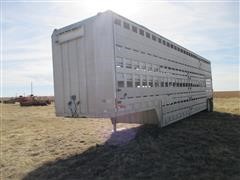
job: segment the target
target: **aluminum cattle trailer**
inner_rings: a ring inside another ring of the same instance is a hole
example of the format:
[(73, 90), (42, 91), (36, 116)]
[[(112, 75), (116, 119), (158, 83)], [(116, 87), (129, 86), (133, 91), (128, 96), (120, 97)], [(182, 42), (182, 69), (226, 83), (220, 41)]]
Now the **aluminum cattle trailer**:
[(95, 16), (60, 29), (55, 29), (52, 35), (52, 47), (53, 59), (54, 81), (55, 103), (57, 116), (83, 117), (94, 117), (111, 118), (115, 130), (116, 128), (116, 123), (126, 123), (157, 124), (162, 127), (207, 109), (212, 112), (213, 107), (212, 98), (213, 100), (211, 66), (210, 61), (154, 32), (111, 11), (106, 11)]

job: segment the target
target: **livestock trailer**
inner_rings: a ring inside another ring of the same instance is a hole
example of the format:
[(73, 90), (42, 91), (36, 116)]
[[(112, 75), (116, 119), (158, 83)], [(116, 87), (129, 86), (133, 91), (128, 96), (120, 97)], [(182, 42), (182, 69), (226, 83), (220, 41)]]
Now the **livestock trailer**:
[(59, 29), (55, 29), (52, 35), (52, 46), (54, 78), (55, 108), (56, 107), (56, 116), (85, 117), (94, 117), (111, 118), (115, 130), (116, 128), (116, 123), (126, 123), (157, 124), (162, 127), (187, 117), (204, 110), (212, 111), (213, 107), (212, 101), (213, 97), (212, 84), (211, 65), (210, 61), (156, 33), (130, 20), (111, 11), (107, 11), (77, 23)]

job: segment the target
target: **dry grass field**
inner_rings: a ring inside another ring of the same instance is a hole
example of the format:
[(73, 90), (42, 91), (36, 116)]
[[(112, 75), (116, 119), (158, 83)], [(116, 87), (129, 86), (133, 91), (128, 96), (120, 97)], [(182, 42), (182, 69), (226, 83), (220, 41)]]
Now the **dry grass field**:
[(3, 104), (1, 115), (2, 120), (1, 127), (1, 160), (0, 164), (1, 172), (1, 179), (43, 179), (149, 179), (195, 179), (221, 179), (226, 180), (231, 179), (235, 180), (240, 179), (240, 98), (235, 97), (229, 98), (221, 98), (215, 98), (214, 102), (215, 108), (213, 113), (202, 112), (171, 125), (165, 128), (160, 129), (154, 126), (142, 126), (121, 124), (117, 127), (124, 130), (119, 130), (116, 134), (112, 134), (112, 125), (108, 119), (94, 119), (82, 118), (76, 119), (55, 117), (53, 105), (44, 107), (21, 107), (17, 104)]

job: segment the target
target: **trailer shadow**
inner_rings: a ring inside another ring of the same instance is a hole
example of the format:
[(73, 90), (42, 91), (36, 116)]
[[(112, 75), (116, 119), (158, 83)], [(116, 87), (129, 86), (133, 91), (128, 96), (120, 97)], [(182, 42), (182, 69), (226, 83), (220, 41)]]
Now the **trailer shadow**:
[[(240, 120), (240, 116), (225, 113), (215, 112), (212, 113), (202, 112), (193, 116), (164, 128), (160, 129), (154, 126), (148, 126), (146, 125), (131, 129), (124, 130), (112, 135), (104, 144), (95, 146), (90, 148), (84, 152), (68, 158), (46, 163), (28, 174), (23, 178), (24, 180), (37, 179), (45, 180), (46, 179), (185, 179), (240, 179)], [(127, 143), (122, 142), (114, 144), (116, 137), (121, 139), (127, 139)], [(128, 139), (130, 135), (136, 137)]]

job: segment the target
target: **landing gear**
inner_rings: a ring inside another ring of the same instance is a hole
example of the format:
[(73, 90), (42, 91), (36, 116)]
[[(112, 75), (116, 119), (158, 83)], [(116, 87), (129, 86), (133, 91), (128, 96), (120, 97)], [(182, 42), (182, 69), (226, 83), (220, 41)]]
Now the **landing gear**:
[(209, 112), (213, 112), (213, 98), (209, 98), (211, 99), (207, 99), (207, 111)]
[(111, 121), (113, 125), (113, 132), (116, 132), (117, 131), (116, 124), (117, 126), (117, 122), (116, 117), (112, 118), (111, 117)]

